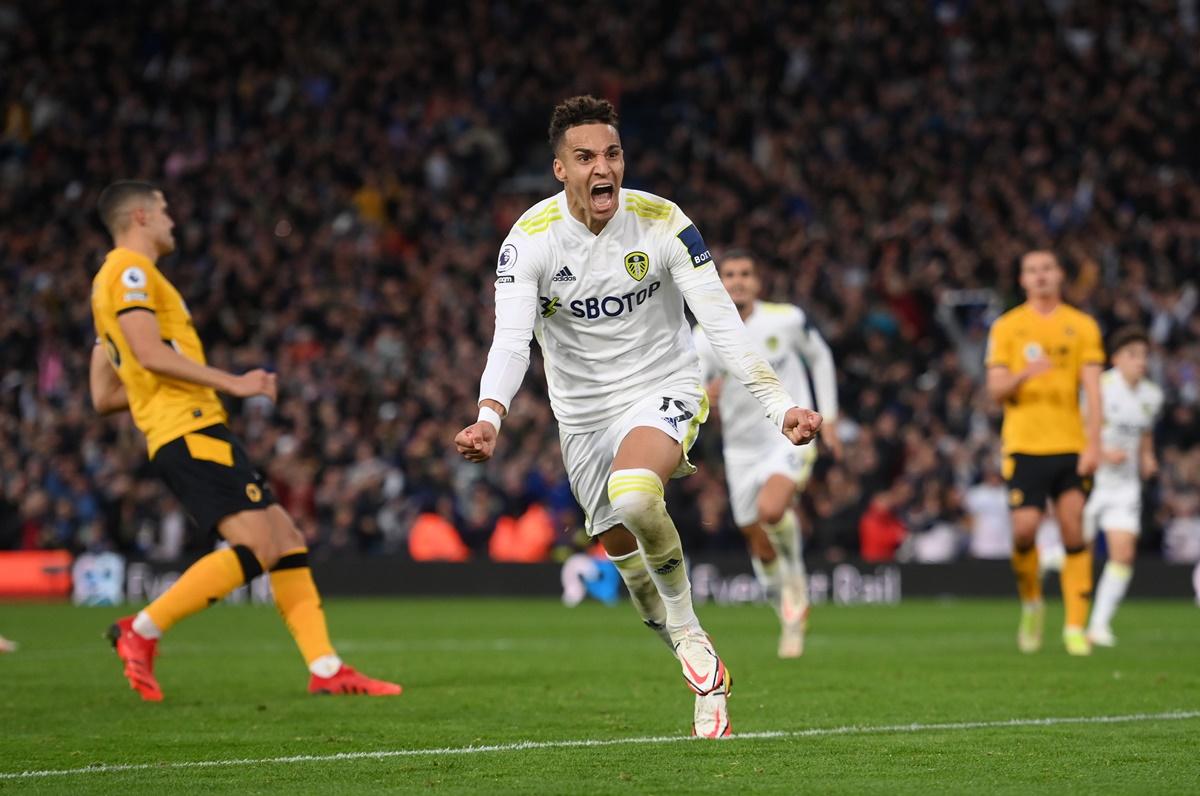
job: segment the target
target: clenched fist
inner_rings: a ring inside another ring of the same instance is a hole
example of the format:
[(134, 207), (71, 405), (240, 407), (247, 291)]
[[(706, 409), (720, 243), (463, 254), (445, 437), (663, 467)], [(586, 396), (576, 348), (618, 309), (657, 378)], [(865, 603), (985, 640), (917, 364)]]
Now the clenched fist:
[(277, 375), (262, 369), (255, 369), (239, 376), (234, 377), (227, 392), (236, 397), (246, 398), (258, 395), (264, 395), (272, 401), (276, 401), (277, 395)]
[(793, 407), (786, 412), (781, 432), (796, 446), (807, 444), (815, 439), (822, 424), (822, 417), (818, 412), (798, 407)]
[(459, 453), (469, 461), (477, 463), (484, 462), (491, 458), (495, 449), (497, 438), (497, 430), (492, 423), (485, 421), (479, 421), (459, 431), (454, 441)]

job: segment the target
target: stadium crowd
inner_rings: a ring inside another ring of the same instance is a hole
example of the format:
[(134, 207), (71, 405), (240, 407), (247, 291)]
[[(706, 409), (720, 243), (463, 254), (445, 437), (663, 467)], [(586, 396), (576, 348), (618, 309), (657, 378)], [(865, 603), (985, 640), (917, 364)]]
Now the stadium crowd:
[[(180, 248), (162, 267), (184, 294), (213, 364), (238, 371), (262, 365), (279, 372), (280, 403), (232, 403), (231, 420), (318, 554), (407, 550), (413, 525), (432, 520), (459, 530), (465, 555), (488, 556), (498, 518), (544, 509), (545, 545), (574, 545), (580, 520), (567, 486), (537, 357), (505, 424), (497, 459), (480, 469), (454, 454), (452, 435), (470, 419), (492, 329), (492, 273), (498, 244), (521, 211), (555, 189), (543, 130), (554, 102), (573, 93), (596, 92), (619, 106), (629, 184), (678, 201), (714, 248), (749, 247), (763, 255), (768, 296), (802, 304), (833, 347), (839, 372), (844, 460), (823, 456), (802, 504), (812, 551), (834, 558), (1006, 556), (996, 411), (980, 389), (987, 322), (1020, 299), (1013, 267), (1030, 246), (1055, 248), (1070, 269), (1069, 300), (1097, 316), (1106, 333), (1133, 321), (1148, 326), (1153, 342), (1151, 374), (1168, 396), (1156, 437), (1163, 471), (1149, 490), (1144, 548), (1182, 559), (1200, 557), (1200, 420), (1200, 25), (1196, 0), (1113, 2), (739, 3), (334, 2), (74, 3), (0, 4), (0, 547), (112, 548), (169, 558), (197, 540), (146, 462), (144, 443), (127, 418), (99, 419), (89, 405), (90, 281), (109, 246), (93, 210), (98, 191), (115, 178), (148, 178), (165, 188)], [(670, 499), (688, 549), (741, 547), (726, 507), (715, 421), (699, 441), (700, 475), (672, 484)]]

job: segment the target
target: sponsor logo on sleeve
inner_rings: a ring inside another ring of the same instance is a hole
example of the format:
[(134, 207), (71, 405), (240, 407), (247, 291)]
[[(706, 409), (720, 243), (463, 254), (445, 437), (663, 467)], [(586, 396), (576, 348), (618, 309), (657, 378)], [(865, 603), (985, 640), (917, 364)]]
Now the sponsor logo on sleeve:
[(689, 226), (678, 234), (677, 238), (681, 241), (688, 251), (694, 268), (701, 267), (712, 261), (712, 256), (694, 224)]
[(123, 284), (129, 288), (136, 289), (144, 289), (147, 285), (147, 278), (145, 273), (140, 267), (132, 266), (125, 269), (121, 275), (121, 280)]
[(124, 294), (123, 300), (126, 302), (144, 302), (148, 300), (148, 294), (143, 291), (129, 291)]
[(505, 276), (501, 276), (496, 279), (495, 283), (497, 286), (503, 284), (510, 284), (515, 282), (515, 277), (511, 275), (507, 275)]
[(515, 245), (508, 243), (501, 248), (496, 269), (497, 274), (504, 274), (512, 270), (517, 261), (518, 253)]

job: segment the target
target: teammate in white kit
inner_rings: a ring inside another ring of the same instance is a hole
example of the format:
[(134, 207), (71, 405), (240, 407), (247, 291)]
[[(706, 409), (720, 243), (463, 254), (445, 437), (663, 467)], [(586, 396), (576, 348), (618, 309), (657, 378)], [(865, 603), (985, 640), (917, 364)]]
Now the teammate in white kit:
[(612, 104), (587, 96), (568, 99), (555, 108), (550, 127), (554, 174), (565, 190), (533, 206), (517, 222), (500, 249), (497, 270), (495, 336), (481, 380), (478, 420), (455, 436), (456, 449), (471, 462), (483, 462), (492, 456), (501, 424), (528, 366), (530, 337), (535, 334), (543, 352), (551, 406), (558, 423), (565, 465), (574, 495), (585, 513), (588, 534), (599, 539), (620, 573), (643, 620), (669, 643), (696, 698), (692, 732), (708, 738), (731, 734), (726, 701), (731, 679), (695, 614), (679, 535), (665, 508), (663, 482), (695, 471), (686, 456), (709, 409), (684, 309), (684, 300), (704, 326), (731, 376), (748, 386), (771, 421), (796, 446), (815, 439), (822, 417), (796, 404), (767, 362), (755, 350), (713, 267), (712, 259), (697, 229), (675, 204), (647, 193), (622, 188), (624, 158)]
[[(704, 381), (721, 414), (724, 460), (731, 507), (735, 522), (746, 538), (754, 571), (781, 621), (778, 655), (784, 659), (802, 655), (809, 605), (800, 531), (793, 504), (796, 491), (807, 483), (817, 456), (816, 446), (794, 447), (757, 410), (756, 398), (738, 382), (725, 384), (725, 371), (700, 324), (693, 332)], [(817, 330), (809, 323), (804, 311), (797, 306), (759, 301), (761, 285), (753, 255), (736, 249), (725, 254), (718, 264), (718, 273), (757, 349), (764, 354), (790, 393), (805, 406), (812, 407), (815, 385), (816, 404), (824, 423), (831, 423), (838, 414), (837, 389), (832, 352)], [(836, 458), (840, 458), (840, 442), (835, 433), (824, 436)], [(806, 367), (812, 372), (814, 385), (810, 385)]]
[(1124, 596), (1131, 578), (1140, 528), (1142, 479), (1153, 477), (1158, 470), (1152, 436), (1153, 426), (1163, 404), (1161, 389), (1146, 379), (1148, 340), (1145, 330), (1128, 326), (1114, 334), (1110, 347), (1113, 367), (1101, 376), (1101, 392), (1104, 414), (1101, 463), (1095, 474), (1093, 490), (1084, 511), (1084, 532), (1089, 543), (1101, 529), (1106, 537), (1108, 559), (1097, 587), (1087, 633), (1093, 645), (1112, 647), (1117, 642), (1111, 630), (1111, 620)]

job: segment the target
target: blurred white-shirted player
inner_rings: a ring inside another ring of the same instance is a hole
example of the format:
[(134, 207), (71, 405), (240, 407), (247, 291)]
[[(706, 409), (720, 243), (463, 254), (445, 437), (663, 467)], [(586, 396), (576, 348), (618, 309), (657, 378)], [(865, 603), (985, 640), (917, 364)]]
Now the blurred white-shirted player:
[[(738, 382), (725, 384), (725, 371), (701, 324), (693, 332), (704, 381), (721, 415), (723, 451), (730, 503), (735, 522), (746, 539), (755, 573), (781, 621), (778, 655), (784, 659), (802, 655), (809, 605), (800, 530), (793, 504), (796, 491), (806, 485), (817, 456), (816, 446), (794, 447), (763, 416), (753, 395)], [(833, 422), (838, 412), (836, 377), (831, 349), (798, 306), (760, 301), (761, 283), (753, 254), (736, 249), (725, 254), (718, 264), (718, 273), (756, 347), (767, 359), (791, 395), (805, 406), (816, 407), (825, 423)], [(840, 442), (835, 432), (824, 436), (836, 458), (840, 458)], [(805, 366), (814, 378), (811, 386)]]
[(1101, 463), (1095, 474), (1093, 489), (1084, 512), (1084, 534), (1090, 542), (1102, 530), (1107, 541), (1108, 559), (1096, 589), (1087, 634), (1094, 645), (1113, 646), (1116, 640), (1111, 629), (1111, 622), (1131, 578), (1140, 528), (1142, 481), (1155, 475), (1157, 468), (1152, 436), (1153, 426), (1163, 404), (1162, 390), (1146, 378), (1148, 347), (1148, 338), (1145, 331), (1135, 327), (1126, 327), (1115, 333), (1109, 347), (1113, 367), (1101, 376), (1101, 394), (1104, 412)]
[(471, 462), (483, 462), (494, 454), (499, 428), (528, 367), (530, 337), (535, 334), (543, 352), (551, 406), (558, 423), (562, 452), (573, 493), (585, 513), (588, 534), (599, 539), (620, 572), (642, 619), (669, 643), (696, 698), (692, 732), (711, 738), (731, 734), (726, 699), (732, 679), (694, 613), (680, 537), (664, 503), (664, 481), (695, 472), (686, 455), (709, 409), (683, 304), (706, 326), (712, 344), (732, 377), (749, 387), (774, 426), (798, 446), (814, 439), (821, 425), (820, 414), (799, 407), (764, 358), (757, 353), (715, 271), (711, 256), (696, 228), (675, 204), (653, 195), (623, 188), (624, 162), (615, 111), (609, 102), (585, 96), (566, 100), (555, 108), (550, 127), (554, 174), (565, 190), (536, 204), (519, 218), (501, 248), (496, 269), (496, 322), (493, 342), (481, 381), (478, 419), (455, 436), (456, 449)]

